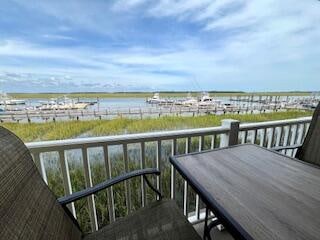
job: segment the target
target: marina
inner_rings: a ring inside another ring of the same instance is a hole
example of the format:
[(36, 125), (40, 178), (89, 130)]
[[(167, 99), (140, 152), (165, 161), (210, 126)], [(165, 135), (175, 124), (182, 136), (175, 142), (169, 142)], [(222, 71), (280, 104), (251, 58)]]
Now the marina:
[(89, 98), (70, 98), (66, 96), (48, 99), (15, 99), (3, 94), (0, 107), (0, 122), (31, 122), (81, 120), (104, 119), (123, 118), (121, 117), (142, 119), (145, 118), (155, 118), (165, 116), (198, 116), (208, 114), (216, 114), (218, 115), (231, 113), (242, 114), (253, 114), (282, 111), (293, 109), (307, 110), (314, 108), (320, 99), (319, 95), (301, 96), (247, 96), (217, 97), (211, 96), (207, 93), (203, 92), (196, 96), (189, 94), (185, 98), (179, 97), (162, 98), (160, 94), (156, 93), (150, 98), (99, 98), (95, 99)]

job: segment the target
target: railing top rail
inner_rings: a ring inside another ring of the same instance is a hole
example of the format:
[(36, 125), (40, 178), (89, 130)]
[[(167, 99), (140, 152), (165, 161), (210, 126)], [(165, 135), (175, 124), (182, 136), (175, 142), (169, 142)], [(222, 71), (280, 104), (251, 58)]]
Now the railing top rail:
[(284, 120), (270, 121), (260, 122), (250, 123), (240, 124), (239, 130), (242, 131), (253, 130), (263, 128), (275, 127), (279, 127), (288, 125), (297, 124), (307, 123), (311, 122), (312, 117), (301, 117), (303, 118), (289, 119)]
[(168, 140), (176, 138), (180, 138), (205, 135), (208, 134), (219, 134), (226, 133), (230, 130), (228, 128), (219, 126), (219, 127), (200, 128), (194, 129), (176, 130), (170, 131), (150, 132), (146, 133), (130, 134), (110, 136), (97, 137), (93, 137), (73, 139), (60, 140), (48, 141), (34, 142), (26, 143), (26, 146), (32, 151), (40, 151), (47, 150), (56, 151), (60, 149), (71, 149), (80, 148), (84, 146), (89, 147), (101, 146), (106, 144), (113, 145), (127, 143), (146, 142), (151, 141), (164, 140)]

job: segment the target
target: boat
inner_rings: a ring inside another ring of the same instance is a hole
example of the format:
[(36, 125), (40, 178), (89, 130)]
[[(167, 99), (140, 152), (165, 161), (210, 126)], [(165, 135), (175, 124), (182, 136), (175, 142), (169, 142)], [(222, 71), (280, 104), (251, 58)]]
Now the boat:
[(223, 105), (223, 109), (226, 110), (232, 110), (236, 108), (236, 106), (234, 104), (230, 103), (224, 103)]
[(189, 106), (194, 106), (198, 104), (198, 102), (197, 98), (194, 97), (190, 94), (192, 93), (188, 93), (188, 95), (186, 99), (181, 101), (181, 105), (191, 107)]
[(40, 110), (78, 110), (87, 108), (89, 104), (87, 103), (80, 103), (73, 99), (68, 98), (65, 96), (63, 96), (65, 97), (53, 99), (55, 98), (50, 99), (47, 103), (41, 103), (43, 104), (39, 107), (37, 108)]
[(96, 100), (79, 100), (79, 97), (77, 103), (82, 103), (90, 105), (94, 105), (98, 103), (100, 101)]
[(204, 92), (197, 98), (192, 96), (191, 93), (189, 93), (186, 99), (179, 101), (179, 105), (187, 106), (189, 107), (194, 106), (198, 106), (202, 107), (220, 105), (222, 101), (218, 100), (217, 100), (212, 97), (210, 97), (208, 93)]
[(4, 106), (17, 105), (25, 105), (26, 103), (26, 101), (22, 99), (15, 99), (9, 96), (5, 93), (1, 93), (0, 96), (0, 105)]
[(221, 103), (221, 101), (216, 99), (212, 97), (210, 97), (210, 96), (207, 92), (203, 92), (200, 97), (198, 101), (198, 105), (201, 106), (205, 106), (220, 105)]
[(309, 103), (301, 104), (302, 107), (311, 109), (315, 109), (318, 104), (317, 102), (313, 102)]
[(152, 98), (148, 98), (146, 101), (147, 103), (152, 104), (169, 104), (174, 102), (174, 101), (170, 99), (160, 98), (160, 94), (158, 93), (154, 93), (153, 97)]
[(154, 93), (153, 97), (152, 98), (148, 98), (146, 102), (152, 104), (157, 104), (161, 101), (160, 96), (160, 94), (158, 93)]

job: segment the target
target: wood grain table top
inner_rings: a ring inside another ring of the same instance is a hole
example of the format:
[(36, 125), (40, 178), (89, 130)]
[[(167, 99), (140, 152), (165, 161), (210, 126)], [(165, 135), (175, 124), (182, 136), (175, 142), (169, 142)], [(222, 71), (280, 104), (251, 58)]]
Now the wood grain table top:
[(311, 240), (320, 239), (320, 168), (280, 154), (255, 145), (248, 144), (198, 153), (171, 157), (170, 161), (194, 189), (208, 206), (218, 217), (236, 239), (254, 239), (258, 240), (275, 239), (306, 239)]

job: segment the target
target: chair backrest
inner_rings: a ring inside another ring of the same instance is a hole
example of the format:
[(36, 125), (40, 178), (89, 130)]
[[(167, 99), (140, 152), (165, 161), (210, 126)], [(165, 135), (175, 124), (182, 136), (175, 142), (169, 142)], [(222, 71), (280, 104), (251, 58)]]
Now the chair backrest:
[(32, 159), (30, 152), (21, 140), (8, 130), (0, 126), (0, 239), (12, 240), (21, 239), (47, 239), (51, 240), (56, 239), (65, 239), (76, 240), (81, 239), (82, 233), (72, 219), (64, 209), (57, 201), (55, 196), (49, 189), (39, 173)]
[(314, 112), (312, 120), (310, 124), (308, 132), (306, 137), (302, 146), (298, 151), (296, 155), (297, 158), (304, 161), (318, 165), (320, 165), (320, 103), (319, 103)]

